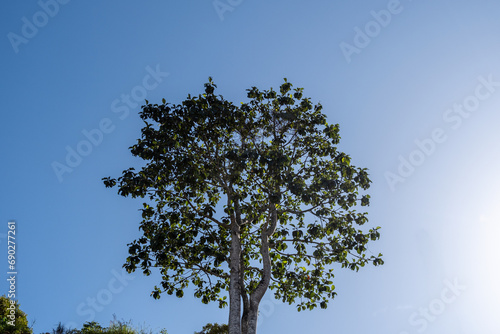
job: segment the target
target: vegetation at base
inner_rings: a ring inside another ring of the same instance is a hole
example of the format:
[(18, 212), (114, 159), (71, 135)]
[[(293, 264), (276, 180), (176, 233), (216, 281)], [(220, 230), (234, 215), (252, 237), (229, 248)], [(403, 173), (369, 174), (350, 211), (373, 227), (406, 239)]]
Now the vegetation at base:
[(220, 325), (216, 323), (214, 324), (209, 323), (203, 327), (201, 332), (196, 332), (193, 334), (228, 334), (229, 332), (228, 325), (226, 324)]
[(52, 333), (42, 333), (45, 334), (152, 334), (156, 333), (163, 334), (168, 334), (167, 330), (163, 329), (158, 332), (153, 331), (153, 330), (141, 327), (137, 328), (133, 326), (131, 321), (126, 322), (124, 321), (117, 320), (116, 315), (111, 322), (109, 327), (103, 327), (98, 323), (94, 321), (90, 322), (86, 322), (81, 329), (75, 329), (67, 328), (60, 322), (56, 328), (52, 330)]
[[(94, 321), (85, 323), (81, 329), (68, 328), (60, 322), (51, 332), (41, 333), (42, 334), (158, 334), (168, 334), (167, 330), (163, 329), (156, 331), (142, 326), (138, 327), (133, 326), (132, 321), (125, 322), (118, 320), (115, 315), (109, 327), (103, 327), (98, 323)], [(27, 314), (20, 310), (20, 306), (19, 302), (15, 301), (15, 326), (8, 325), (10, 321), (9, 316), (10, 299), (4, 295), (0, 297), (0, 334), (33, 334), (33, 329), (28, 325)], [(209, 323), (202, 328), (201, 332), (196, 332), (193, 334), (224, 334), (228, 333), (228, 328), (227, 324), (220, 325), (216, 323), (214, 324)]]

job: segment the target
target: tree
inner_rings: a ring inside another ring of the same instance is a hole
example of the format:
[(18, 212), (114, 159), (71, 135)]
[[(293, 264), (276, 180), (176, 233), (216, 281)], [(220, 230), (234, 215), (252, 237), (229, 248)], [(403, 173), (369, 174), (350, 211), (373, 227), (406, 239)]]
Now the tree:
[(355, 211), (358, 206), (368, 206), (370, 196), (358, 192), (369, 188), (370, 182), (366, 169), (351, 165), (349, 156), (336, 148), (340, 138), (338, 124), (328, 125), (320, 104), (313, 105), (309, 98), (303, 98), (303, 88), (292, 89), (292, 84), (285, 79), (278, 92), (272, 89), (261, 91), (255, 87), (247, 90), (249, 102), (237, 106), (214, 93), (216, 86), (210, 77), (203, 94), (188, 98), (180, 104), (161, 103), (143, 105), (140, 115), (145, 124), (141, 138), (130, 148), (133, 155), (147, 162), (139, 172), (130, 167), (116, 179), (110, 177), (102, 178), (106, 187), (118, 186), (118, 195), (144, 198), (140, 228), (144, 232), (141, 237), (129, 244), (129, 255), (124, 266), (129, 273), (141, 268), (146, 276), (158, 267), (163, 279), (152, 291), (153, 298), (159, 298), (162, 292), (180, 297), (191, 282), (195, 288), (194, 295), (204, 303), (216, 300), (221, 308), (228, 304), (223, 290), (229, 293), (229, 334), (255, 334), (259, 303), (268, 289), (274, 290), (274, 297), (290, 304), (296, 303), (298, 310), (326, 308), (329, 301), (334, 298), (333, 267), (335, 263), (356, 271), (367, 263), (382, 264), (381, 254), (369, 257), (365, 255), (367, 242), (380, 238), (379, 227), (363, 231), (355, 226), (367, 223), (367, 214)]
[(0, 333), (19, 334), (32, 334), (32, 329), (28, 325), (27, 315), (22, 311), (20, 309), (20, 304), (16, 301), (10, 299), (3, 295), (0, 298)]
[(226, 324), (220, 325), (217, 323), (213, 324), (209, 323), (203, 327), (201, 332), (196, 332), (193, 334), (228, 334), (228, 325)]

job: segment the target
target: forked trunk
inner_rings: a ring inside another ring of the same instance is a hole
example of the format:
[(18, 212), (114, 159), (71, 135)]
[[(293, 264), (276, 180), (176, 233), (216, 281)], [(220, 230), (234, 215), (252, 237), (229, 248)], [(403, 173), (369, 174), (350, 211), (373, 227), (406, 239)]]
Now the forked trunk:
[[(262, 257), (263, 267), (262, 276), (260, 281), (255, 290), (248, 296), (243, 285), (244, 281), (243, 279), (244, 275), (241, 262), (242, 258), (240, 227), (240, 224), (232, 224), (230, 264), (230, 289), (229, 293), (230, 297), (229, 324), (229, 334), (256, 334), (257, 329), (258, 311), (259, 305), (263, 297), (269, 286), (271, 275), (271, 262), (269, 250), (269, 237), (274, 233), (277, 223), (277, 214), (276, 207), (273, 203), (270, 207), (270, 216), (265, 228), (261, 231), (261, 243), (260, 252)], [(238, 206), (237, 204), (237, 221), (240, 221)], [(241, 304), (242, 300), (244, 305), (243, 313), (241, 313)]]
[(271, 216), (266, 228), (261, 232), (261, 243), (260, 252), (262, 257), (263, 269), (262, 277), (257, 287), (250, 296), (248, 318), (248, 332), (244, 334), (256, 334), (257, 327), (258, 313), (259, 305), (263, 297), (269, 286), (271, 275), (271, 263), (269, 249), (269, 238), (275, 231), (277, 223), (277, 213), (275, 205), (271, 205)]

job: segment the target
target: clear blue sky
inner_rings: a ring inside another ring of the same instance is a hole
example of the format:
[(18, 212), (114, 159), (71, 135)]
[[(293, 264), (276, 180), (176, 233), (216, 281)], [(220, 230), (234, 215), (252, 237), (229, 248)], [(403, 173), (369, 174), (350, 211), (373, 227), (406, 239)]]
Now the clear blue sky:
[[(5, 1), (0, 12), (2, 93), (1, 150), (0, 237), (3, 277), (7, 277), (7, 221), (17, 221), (17, 296), (36, 333), (50, 331), (60, 322), (78, 327), (91, 319), (106, 325), (112, 316), (157, 328), (167, 328), (169, 333), (190, 334), (208, 322), (226, 322), (228, 310), (202, 304), (188, 292), (183, 299), (165, 296), (158, 301), (149, 296), (158, 276), (143, 277), (141, 273), (122, 277), (121, 267), (127, 255), (127, 244), (139, 236), (139, 202), (121, 197), (103, 186), (101, 177), (112, 176), (137, 163), (127, 149), (138, 137), (142, 125), (137, 115), (144, 97), (156, 104), (163, 98), (173, 103), (200, 92), (209, 75), (214, 77), (219, 93), (236, 103), (245, 100), (245, 89), (255, 86), (264, 89), (278, 86), (285, 76), (314, 100), (322, 102), (329, 122), (341, 124), (341, 149), (350, 154), (354, 164), (368, 168), (373, 182), (369, 212), (370, 226), (382, 225), (381, 240), (370, 245), (371, 252), (385, 254), (386, 265), (353, 273), (339, 269), (336, 278), (338, 296), (327, 309), (297, 313), (294, 307), (273, 302), (269, 293), (262, 304), (259, 333), (372, 333), (379, 334), (448, 333), (500, 333), (499, 309), (500, 158), (500, 26), (498, 1), (425, 0), (377, 1), (280, 1), (221, 0), (219, 14), (211, 0), (169, 1), (40, 1)], [(9, 289), (4, 278), (0, 285), (3, 294)]]

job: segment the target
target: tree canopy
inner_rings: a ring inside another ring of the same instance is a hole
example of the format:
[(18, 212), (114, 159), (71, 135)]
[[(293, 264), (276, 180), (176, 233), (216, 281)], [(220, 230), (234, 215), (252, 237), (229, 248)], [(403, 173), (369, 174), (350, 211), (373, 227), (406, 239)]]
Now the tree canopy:
[(130, 148), (133, 155), (146, 161), (141, 170), (127, 169), (116, 179), (109, 177), (102, 179), (107, 187), (118, 186), (119, 195), (144, 198), (140, 228), (143, 236), (129, 244), (129, 255), (124, 266), (130, 273), (139, 268), (148, 276), (153, 268), (159, 268), (161, 280), (151, 293), (157, 299), (163, 292), (181, 297), (190, 283), (195, 287), (194, 295), (204, 303), (215, 301), (222, 307), (228, 305), (224, 291), (229, 291), (229, 333), (255, 333), (259, 302), (267, 290), (271, 289), (277, 299), (296, 306), (298, 310), (324, 308), (335, 295), (333, 280), (335, 263), (355, 271), (370, 262), (376, 265), (384, 263), (380, 256), (366, 256), (367, 242), (380, 238), (379, 227), (361, 229), (367, 221), (367, 212), (357, 212), (357, 208), (369, 205), (370, 196), (363, 192), (371, 186), (367, 169), (352, 166), (350, 156), (337, 149), (340, 138), (338, 124), (328, 124), (320, 104), (313, 105), (309, 98), (303, 97), (303, 88), (295, 88), (285, 79), (278, 92), (272, 89), (262, 91), (255, 87), (246, 91), (249, 101), (238, 106), (215, 94), (216, 86), (210, 77), (203, 94), (188, 97), (179, 104), (152, 104), (147, 101), (139, 115), (145, 124), (141, 138)]

